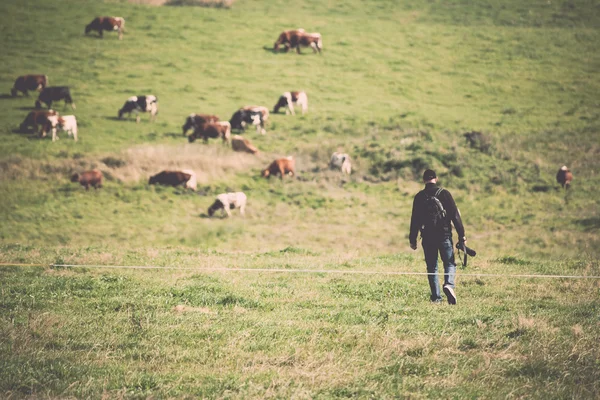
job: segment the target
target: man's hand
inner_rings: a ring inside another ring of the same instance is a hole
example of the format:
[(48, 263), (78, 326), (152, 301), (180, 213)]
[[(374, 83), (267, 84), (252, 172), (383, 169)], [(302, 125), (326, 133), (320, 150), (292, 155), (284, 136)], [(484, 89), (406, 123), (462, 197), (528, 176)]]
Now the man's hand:
[(417, 244), (416, 242), (414, 243), (410, 243), (410, 245), (411, 249), (416, 250), (417, 248)]

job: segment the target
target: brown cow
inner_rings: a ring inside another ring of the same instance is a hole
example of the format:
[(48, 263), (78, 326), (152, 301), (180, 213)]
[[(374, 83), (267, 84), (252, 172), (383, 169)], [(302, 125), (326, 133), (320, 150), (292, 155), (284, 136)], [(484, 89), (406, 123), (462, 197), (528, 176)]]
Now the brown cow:
[(79, 182), (83, 186), (84, 186), (86, 190), (89, 190), (89, 186), (91, 186), (95, 189), (102, 187), (103, 176), (101, 171), (97, 170), (90, 170), (84, 172), (81, 174), (75, 173), (71, 178), (71, 182)]
[(224, 144), (229, 144), (231, 137), (231, 124), (227, 121), (220, 121), (213, 123), (206, 123), (196, 128), (192, 134), (187, 137), (190, 143), (195, 141), (197, 139), (202, 138), (205, 144), (208, 142), (208, 138), (222, 138)]
[(233, 151), (243, 152), (247, 152), (252, 154), (256, 154), (260, 151), (254, 146), (253, 146), (249, 140), (239, 135), (233, 135), (231, 142)]
[(149, 178), (149, 184), (156, 184), (156, 183), (164, 185), (173, 186), (184, 185), (184, 187), (189, 189), (196, 190), (197, 186), (197, 182), (196, 175), (193, 170), (187, 170), (176, 171), (172, 171), (166, 170), (159, 173)]
[(86, 36), (92, 30), (97, 31), (100, 37), (103, 38), (103, 31), (118, 31), (120, 41), (123, 37), (123, 34), (125, 22), (124, 18), (120, 17), (108, 17), (96, 17), (91, 23), (86, 26), (85, 31)]
[(268, 178), (272, 175), (275, 176), (280, 175), (281, 180), (285, 174), (289, 174), (291, 176), (295, 176), (295, 161), (291, 155), (287, 157), (273, 161), (267, 168), (262, 171), (262, 176)]
[(23, 94), (29, 96), (28, 91), (40, 91), (44, 89), (48, 84), (48, 77), (45, 75), (24, 75), (18, 77), (15, 82), (11, 90), (11, 94), (14, 98), (16, 96), (18, 91), (22, 92)]
[(59, 114), (53, 110), (49, 109), (50, 110), (34, 110), (29, 113), (24, 120), (20, 125), (20, 131), (25, 132), (29, 128), (33, 126), (35, 133), (42, 133), (39, 130), (41, 126), (42, 130), (48, 122), (48, 117), (52, 116), (56, 116)]
[(562, 185), (563, 188), (568, 189), (570, 188), (571, 181), (573, 180), (573, 175), (567, 166), (562, 166), (558, 171), (556, 177), (557, 182)]
[(186, 123), (182, 126), (183, 132), (183, 136), (186, 136), (188, 129), (195, 129), (200, 126), (206, 123), (215, 123), (219, 121), (219, 117), (215, 115), (201, 114), (191, 113), (186, 119)]
[(301, 27), (300, 29), (284, 31), (279, 36), (274, 45), (274, 52), (278, 51), (280, 45), (284, 45), (286, 52), (293, 48), (295, 48), (298, 54), (300, 54), (300, 46), (311, 47), (316, 54), (317, 50), (320, 54), (322, 47), (322, 41), (320, 33), (306, 33)]

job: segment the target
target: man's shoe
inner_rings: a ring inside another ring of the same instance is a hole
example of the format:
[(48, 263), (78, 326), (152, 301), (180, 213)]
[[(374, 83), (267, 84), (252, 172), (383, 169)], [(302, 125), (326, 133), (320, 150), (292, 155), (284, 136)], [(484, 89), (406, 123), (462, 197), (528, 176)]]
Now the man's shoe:
[(443, 287), (443, 291), (447, 298), (448, 303), (452, 305), (456, 305), (457, 300), (453, 288), (450, 286), (446, 285)]

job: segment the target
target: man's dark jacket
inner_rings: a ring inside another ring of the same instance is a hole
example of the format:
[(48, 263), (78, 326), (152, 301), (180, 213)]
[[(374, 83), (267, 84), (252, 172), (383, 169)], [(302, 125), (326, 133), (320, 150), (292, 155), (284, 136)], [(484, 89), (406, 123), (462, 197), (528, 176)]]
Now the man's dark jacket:
[[(452, 196), (448, 190), (444, 189), (437, 196), (446, 211), (446, 217), (443, 224), (443, 232), (430, 232), (422, 231), (422, 236), (424, 240), (437, 239), (441, 239), (452, 235), (452, 230), (451, 223), (453, 223), (457, 231), (458, 235), (461, 240), (465, 235), (464, 228), (459, 211)], [(440, 188), (434, 183), (427, 183), (424, 189), (415, 196), (413, 203), (409, 240), (411, 244), (416, 244), (419, 231), (421, 230), (428, 216), (425, 206), (426, 195), (433, 196)]]

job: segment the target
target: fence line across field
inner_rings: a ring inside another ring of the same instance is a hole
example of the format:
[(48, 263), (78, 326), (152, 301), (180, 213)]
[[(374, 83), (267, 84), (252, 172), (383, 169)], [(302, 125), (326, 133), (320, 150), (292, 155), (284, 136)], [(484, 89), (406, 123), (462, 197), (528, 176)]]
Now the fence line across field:
[[(180, 267), (158, 266), (127, 266), (103, 265), (55, 264), (31, 264), (9, 263), (0, 263), (0, 266), (34, 266), (68, 268), (120, 269), (131, 269), (144, 270), (157, 269), (181, 271), (214, 272), (256, 272), (279, 273), (310, 273), (333, 274), (375, 275), (434, 275), (436, 273), (404, 271), (372, 271), (350, 270), (312, 269), (295, 269), (273, 268), (246, 268), (234, 267), (230, 268), (218, 267)], [(472, 273), (464, 273), (457, 270), (456, 275), (467, 277), (494, 277), (517, 278), (554, 279), (600, 279), (600, 276), (570, 275), (517, 274)], [(440, 270), (438, 274), (443, 276), (444, 272)]]

